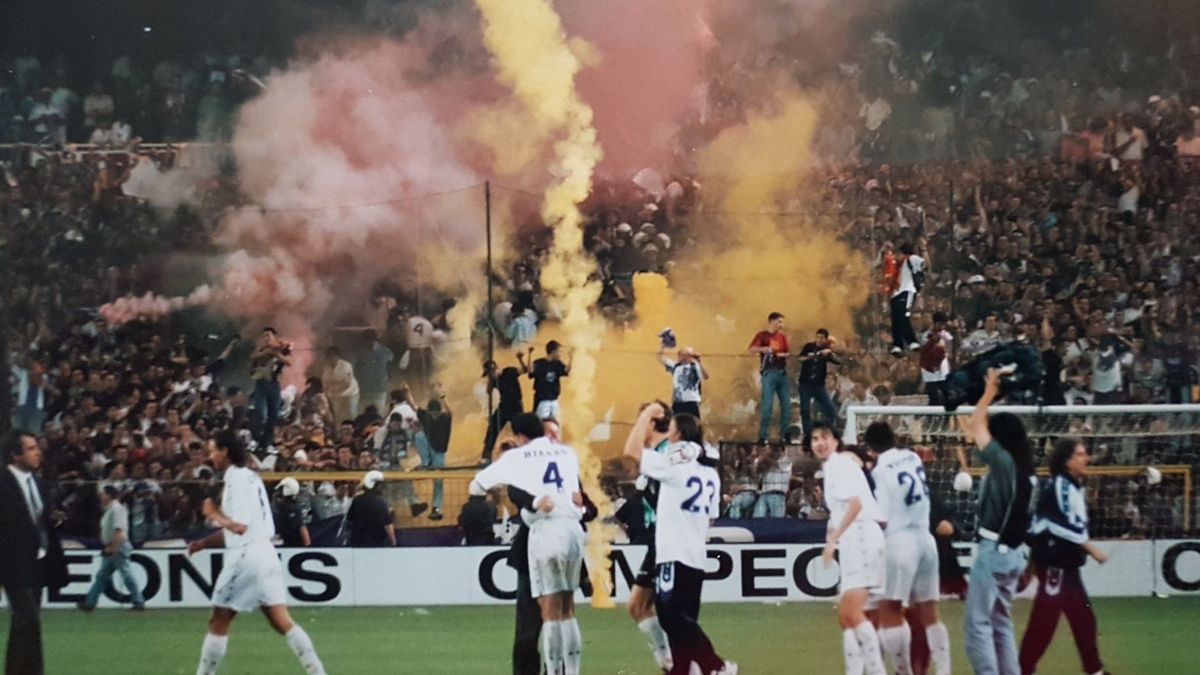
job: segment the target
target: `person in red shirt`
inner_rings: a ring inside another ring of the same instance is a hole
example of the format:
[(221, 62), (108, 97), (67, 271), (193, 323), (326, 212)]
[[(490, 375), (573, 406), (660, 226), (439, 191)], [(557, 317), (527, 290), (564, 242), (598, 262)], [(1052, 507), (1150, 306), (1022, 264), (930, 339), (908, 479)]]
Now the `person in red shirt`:
[(780, 407), (779, 424), (780, 432), (779, 439), (785, 442), (791, 413), (791, 400), (787, 376), (787, 358), (790, 354), (787, 336), (782, 332), (784, 324), (784, 316), (778, 312), (772, 312), (768, 318), (768, 330), (757, 332), (749, 347), (749, 352), (759, 355), (760, 360), (761, 388), (759, 442), (764, 444), (767, 440), (774, 401), (777, 397)]

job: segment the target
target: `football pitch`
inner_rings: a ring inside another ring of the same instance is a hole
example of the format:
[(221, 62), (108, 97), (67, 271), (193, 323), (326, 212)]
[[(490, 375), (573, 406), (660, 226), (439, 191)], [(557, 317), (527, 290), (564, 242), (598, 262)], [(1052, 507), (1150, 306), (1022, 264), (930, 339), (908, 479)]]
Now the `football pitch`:
[[(311, 635), (330, 674), (404, 673), (474, 675), (509, 673), (513, 611), (511, 607), (295, 608), (292, 613)], [(101, 673), (194, 674), (207, 615), (206, 609), (149, 611), (99, 610), (91, 614), (68, 610), (43, 611), (48, 673), (79, 674)], [(742, 664), (743, 674), (810, 673), (825, 675), (842, 672), (840, 641), (833, 605), (822, 603), (785, 604), (713, 604), (705, 607), (701, 618), (721, 654)], [(1096, 599), (1105, 667), (1118, 675), (1198, 673), (1195, 622), (1200, 614), (1200, 598)], [(583, 672), (589, 674), (653, 675), (656, 671), (646, 645), (623, 610), (595, 610), (583, 607), (579, 616), (585, 641)], [(272, 633), (260, 615), (243, 615), (235, 622), (222, 674), (255, 675), (302, 672), (283, 639)], [(1075, 674), (1081, 670), (1065, 620), (1039, 671), (1043, 675)], [(962, 648), (962, 603), (943, 603), (943, 615), (952, 635), (956, 673), (969, 673)], [(1025, 600), (1016, 607), (1018, 630), (1022, 630), (1031, 605)], [(0, 611), (0, 636), (7, 635), (9, 615)]]

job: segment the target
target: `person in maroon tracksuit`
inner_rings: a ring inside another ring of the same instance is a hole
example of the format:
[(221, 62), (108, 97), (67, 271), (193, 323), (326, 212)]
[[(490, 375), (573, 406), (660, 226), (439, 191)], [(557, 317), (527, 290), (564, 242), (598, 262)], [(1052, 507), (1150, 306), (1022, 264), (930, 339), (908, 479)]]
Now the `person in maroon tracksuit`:
[(1022, 675), (1032, 675), (1050, 643), (1061, 615), (1066, 614), (1086, 674), (1101, 675), (1105, 673), (1099, 654), (1097, 621), (1079, 571), (1089, 555), (1103, 565), (1106, 555), (1089, 543), (1087, 506), (1082, 487), (1089, 461), (1087, 449), (1079, 439), (1063, 438), (1056, 442), (1049, 461), (1051, 476), (1040, 487), (1031, 534), (1031, 562), (1022, 581), (1036, 573), (1039, 584), (1031, 616), (1022, 640), (1019, 659)]

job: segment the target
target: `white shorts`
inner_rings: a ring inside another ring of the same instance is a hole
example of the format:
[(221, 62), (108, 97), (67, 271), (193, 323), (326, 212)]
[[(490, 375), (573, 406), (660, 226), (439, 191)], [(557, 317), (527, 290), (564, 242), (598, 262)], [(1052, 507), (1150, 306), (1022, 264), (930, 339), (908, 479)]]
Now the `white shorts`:
[(549, 419), (553, 419), (561, 422), (561, 414), (559, 404), (557, 400), (543, 400), (537, 404), (535, 412), (538, 418), (544, 420)]
[(223, 567), (214, 586), (212, 600), (214, 606), (229, 609), (242, 613), (265, 607), (286, 604), (286, 594), (281, 563), (272, 544), (266, 540), (251, 543), (243, 547), (226, 549)]
[(843, 534), (838, 543), (840, 578), (839, 588), (841, 593), (855, 589), (865, 589), (874, 593), (883, 589), (885, 578), (885, 542), (882, 530), (877, 522), (860, 520), (851, 525)]
[(884, 598), (888, 600), (903, 602), (905, 606), (937, 600), (940, 594), (938, 553), (935, 539), (929, 531), (909, 528), (890, 533), (886, 536), (887, 558)]
[(529, 536), (529, 562), (531, 596), (536, 597), (563, 592), (573, 592), (579, 588), (585, 536), (578, 520), (564, 517), (552, 517), (533, 523)]

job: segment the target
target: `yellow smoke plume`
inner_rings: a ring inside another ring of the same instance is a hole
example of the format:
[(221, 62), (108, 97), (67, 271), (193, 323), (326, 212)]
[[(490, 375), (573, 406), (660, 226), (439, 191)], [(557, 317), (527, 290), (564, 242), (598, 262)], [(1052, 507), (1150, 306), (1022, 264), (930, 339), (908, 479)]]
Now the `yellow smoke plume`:
[[(590, 193), (593, 171), (602, 156), (592, 124), (592, 111), (576, 94), (575, 77), (582, 65), (578, 55), (587, 51), (582, 45), (570, 43), (552, 6), (544, 0), (475, 0), (484, 18), (484, 38), (500, 79), (526, 108), (532, 133), (550, 139), (553, 144), (552, 182), (544, 195), (542, 218), (554, 230), (554, 245), (540, 280), (559, 318), (566, 341), (573, 353), (572, 366), (563, 408), (563, 428), (579, 455), (584, 486), (605, 519), (613, 511), (599, 483), (600, 461), (591, 451), (586, 438), (595, 421), (593, 379), (597, 370), (596, 355), (604, 328), (590, 311), (599, 296), (600, 284), (590, 279), (596, 265), (584, 250), (578, 205)], [(594, 586), (593, 605), (612, 606), (607, 580), (610, 564), (608, 557), (612, 533), (598, 521), (589, 531), (587, 553)]]
[[(694, 346), (711, 378), (703, 383), (703, 420), (709, 440), (755, 438), (757, 434), (758, 360), (746, 351), (755, 332), (764, 328), (770, 311), (784, 312), (795, 351), (820, 327), (828, 328), (842, 344), (853, 343), (853, 314), (866, 302), (870, 285), (865, 256), (838, 240), (837, 225), (806, 214), (805, 177), (809, 170), (808, 151), (818, 116), (800, 92), (784, 90), (768, 108), (720, 135), (697, 159), (706, 198), (703, 208), (688, 217), (699, 248), (680, 260), (668, 281), (664, 276), (645, 274), (635, 276), (636, 320), (629, 326), (608, 326), (598, 349), (598, 366), (591, 382), (595, 389), (594, 414), (609, 420), (610, 441), (592, 445), (603, 457), (616, 457), (641, 402), (657, 397), (670, 401), (672, 381), (656, 361), (659, 331), (670, 326), (677, 334), (680, 346)], [(572, 336), (560, 326), (542, 325), (538, 341), (554, 338), (571, 344)]]

